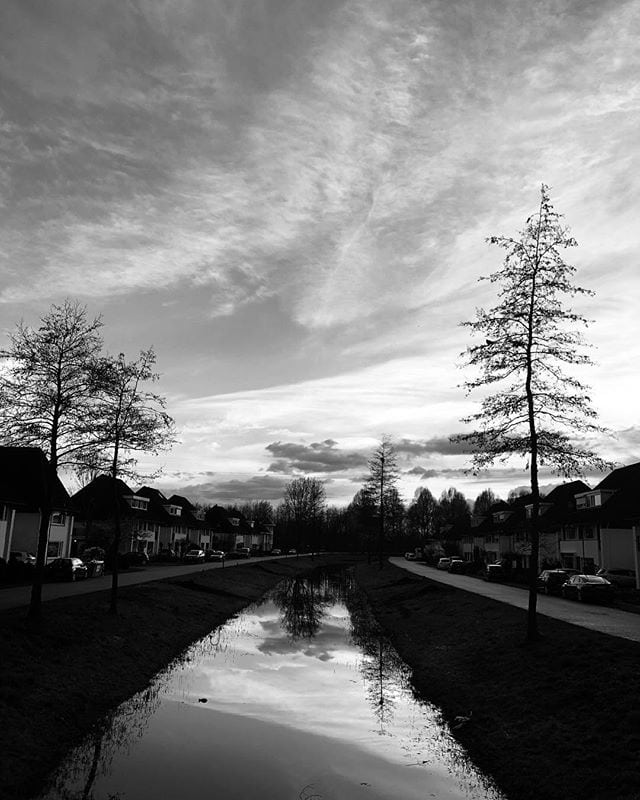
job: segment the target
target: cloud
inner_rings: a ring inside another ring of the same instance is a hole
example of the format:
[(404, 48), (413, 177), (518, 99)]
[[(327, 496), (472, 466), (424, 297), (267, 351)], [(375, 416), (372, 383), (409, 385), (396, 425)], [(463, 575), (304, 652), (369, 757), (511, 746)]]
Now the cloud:
[(436, 454), (443, 455), (454, 455), (465, 454), (469, 452), (469, 448), (466, 444), (451, 441), (449, 437), (440, 436), (424, 440), (412, 440), (404, 438), (393, 444), (397, 453), (404, 453), (412, 455)]
[(275, 456), (277, 460), (268, 466), (268, 471), (289, 473), (293, 471), (298, 472), (311, 473), (338, 472), (361, 467), (367, 463), (367, 456), (360, 452), (339, 450), (337, 446), (337, 442), (331, 439), (327, 439), (321, 442), (313, 442), (308, 445), (289, 442), (275, 442), (266, 446), (266, 450)]
[(269, 475), (256, 475), (243, 479), (223, 479), (202, 483), (184, 485), (173, 487), (170, 491), (186, 496), (193, 502), (198, 502), (224, 505), (238, 502), (261, 500), (278, 501), (282, 499), (287, 480)]

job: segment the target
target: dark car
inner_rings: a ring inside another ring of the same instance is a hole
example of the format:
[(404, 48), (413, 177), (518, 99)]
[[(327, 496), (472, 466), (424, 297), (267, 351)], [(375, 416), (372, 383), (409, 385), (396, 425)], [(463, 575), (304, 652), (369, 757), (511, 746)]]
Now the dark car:
[(614, 587), (609, 581), (602, 577), (595, 575), (577, 574), (569, 577), (562, 587), (562, 596), (568, 599), (575, 599), (582, 602), (598, 602), (607, 603), (612, 601), (614, 593)]
[(121, 555), (121, 560), (127, 567), (138, 566), (146, 566), (149, 562), (149, 557), (145, 551), (131, 551)]
[(636, 574), (633, 570), (616, 568), (610, 569), (601, 568), (597, 571), (596, 575), (603, 577), (616, 587), (621, 588), (636, 588)]
[(190, 549), (183, 557), (184, 563), (204, 563), (205, 559), (205, 554), (204, 550), (198, 549)]
[(88, 578), (88, 568), (81, 559), (72, 557), (66, 558), (57, 558), (45, 566), (45, 574), (48, 579), (53, 580), (67, 580), (74, 581)]
[(219, 562), (225, 560), (225, 553), (220, 550), (205, 550), (205, 560), (210, 562), (213, 561)]
[(486, 565), (482, 578), (487, 581), (499, 581), (503, 580), (507, 577), (504, 567), (501, 563), (495, 563)]
[(467, 571), (468, 567), (468, 563), (461, 559), (452, 558), (448, 570), (449, 573), (459, 574), (463, 574)]
[(572, 574), (576, 574), (576, 570), (562, 569), (553, 569), (543, 570), (537, 578), (536, 583), (537, 589), (547, 595), (554, 594), (560, 595), (562, 586)]
[(177, 563), (180, 559), (174, 550), (170, 548), (161, 548), (156, 555), (152, 557), (152, 560), (157, 562), (172, 563)]
[(104, 574), (105, 568), (105, 552), (103, 548), (99, 547), (90, 547), (83, 551), (80, 557), (81, 559), (87, 567), (88, 573), (88, 577), (96, 577)]
[(13, 562), (29, 567), (34, 567), (36, 563), (36, 558), (35, 554), (29, 552), (21, 551), (10, 551), (9, 561)]

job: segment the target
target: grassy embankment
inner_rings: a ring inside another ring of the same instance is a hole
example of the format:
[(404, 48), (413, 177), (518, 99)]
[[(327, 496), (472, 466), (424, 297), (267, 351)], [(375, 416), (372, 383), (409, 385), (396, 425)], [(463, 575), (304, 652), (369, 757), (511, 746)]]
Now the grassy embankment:
[(525, 611), (423, 578), (387, 564), (384, 569), (360, 564), (355, 572), (377, 619), (390, 636), (401, 656), (413, 669), (413, 683), (418, 694), (442, 708), (447, 718), (472, 715), (470, 721), (454, 732), (481, 770), (490, 775), (511, 800), (638, 800), (640, 796), (640, 645), (543, 617), (539, 624), (544, 637), (534, 645), (524, 645)]
[[(383, 570), (374, 565), (358, 564), (357, 576), (381, 625), (388, 631), (402, 657), (414, 669), (414, 686), (422, 696), (440, 706), (448, 718), (471, 712), (471, 721), (455, 732), (478, 766), (493, 777), (511, 800), (585, 798), (589, 800), (638, 800), (640, 796), (640, 646), (545, 618), (541, 621), (545, 638), (533, 647), (523, 647), (524, 611), (438, 584), (386, 564)], [(40, 629), (28, 627), (22, 610), (0, 614), (0, 796), (19, 800), (38, 790), (44, 777), (100, 716), (137, 691), (189, 645), (261, 595), (283, 578), (337, 560), (334, 556), (273, 561), (198, 574), (192, 583), (185, 578), (123, 588), (118, 618), (105, 614), (108, 599), (105, 593), (47, 602)]]
[(284, 579), (324, 564), (353, 563), (349, 556), (315, 556), (284, 559), (209, 571), (175, 579), (120, 588), (118, 616), (108, 615), (108, 592), (77, 596), (44, 603), (42, 623), (35, 627), (27, 622), (25, 608), (1, 613), (0, 621), (0, 798), (15, 800), (29, 797), (40, 790), (43, 780), (72, 746), (80, 741), (94, 722), (125, 699), (146, 687), (150, 679), (190, 645)]

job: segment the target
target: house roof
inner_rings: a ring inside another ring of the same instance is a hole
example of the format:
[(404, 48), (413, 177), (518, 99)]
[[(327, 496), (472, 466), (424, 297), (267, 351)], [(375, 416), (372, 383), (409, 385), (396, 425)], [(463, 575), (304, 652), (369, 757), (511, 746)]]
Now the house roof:
[(99, 475), (71, 497), (78, 514), (82, 517), (89, 517), (93, 519), (108, 519), (112, 517), (114, 512), (114, 496), (117, 496), (121, 515), (131, 515), (132, 510), (123, 497), (135, 494), (124, 481), (115, 478), (115, 488), (113, 478), (108, 475)]
[(640, 462), (638, 462), (627, 466), (616, 469), (608, 475), (595, 487), (596, 489), (619, 490), (635, 490), (638, 495), (640, 495)]
[(72, 505), (68, 492), (50, 466), (48, 460), (41, 449), (32, 447), (0, 447), (0, 501), (27, 509), (37, 509), (41, 507), (46, 497), (47, 481), (51, 491), (53, 509), (71, 509)]

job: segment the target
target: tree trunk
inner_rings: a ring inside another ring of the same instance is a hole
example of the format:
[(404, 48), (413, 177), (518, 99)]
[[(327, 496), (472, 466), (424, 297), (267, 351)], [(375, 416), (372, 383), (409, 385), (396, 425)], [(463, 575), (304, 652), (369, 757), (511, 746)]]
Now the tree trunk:
[(117, 491), (117, 480), (113, 476), (114, 522), (113, 555), (111, 592), (109, 614), (117, 614), (118, 584), (119, 572), (118, 556), (121, 537), (121, 520), (119, 499)]
[(36, 556), (36, 562), (32, 585), (30, 603), (27, 616), (32, 620), (37, 620), (41, 618), (42, 608), (42, 587), (44, 580), (44, 570), (46, 562), (50, 522), (52, 510), (52, 469), (48, 463), (43, 463), (41, 473), (42, 489), (40, 512), (40, 518)]

